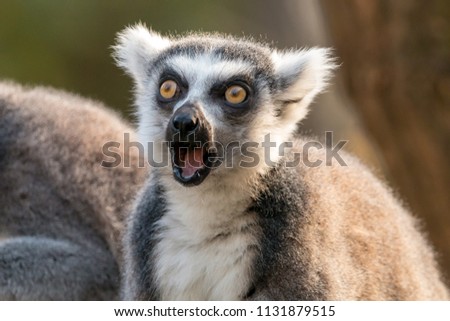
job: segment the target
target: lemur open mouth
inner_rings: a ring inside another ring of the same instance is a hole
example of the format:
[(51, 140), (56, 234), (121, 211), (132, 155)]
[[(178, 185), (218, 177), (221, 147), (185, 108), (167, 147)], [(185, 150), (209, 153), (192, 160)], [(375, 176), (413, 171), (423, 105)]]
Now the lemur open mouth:
[(212, 152), (212, 134), (211, 127), (198, 105), (188, 102), (175, 111), (170, 120), (166, 130), (166, 136), (170, 144), (172, 166), (174, 178), (185, 186), (200, 185), (209, 174), (214, 163), (214, 159), (215, 153)]
[(194, 143), (174, 141), (171, 144), (172, 166), (175, 179), (186, 186), (193, 185), (200, 185), (209, 174), (213, 165), (212, 159), (215, 154), (208, 151), (208, 146), (199, 142)]

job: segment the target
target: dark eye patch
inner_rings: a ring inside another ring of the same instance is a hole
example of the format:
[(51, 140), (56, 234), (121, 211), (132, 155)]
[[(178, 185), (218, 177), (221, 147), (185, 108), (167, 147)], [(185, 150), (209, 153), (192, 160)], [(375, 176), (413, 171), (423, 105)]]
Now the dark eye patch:
[(225, 103), (225, 93), (228, 88), (234, 85), (237, 85), (242, 87), (246, 90), (248, 98), (252, 97), (254, 93), (253, 87), (253, 83), (247, 75), (240, 75), (230, 78), (225, 81), (219, 81), (213, 84), (210, 90), (210, 96), (216, 99), (222, 99)]
[(173, 108), (177, 101), (186, 96), (189, 89), (188, 83), (186, 79), (180, 74), (173, 69), (169, 68), (162, 71), (159, 80), (157, 88), (158, 92), (162, 84), (169, 80), (175, 81), (178, 87), (178, 90), (174, 98), (169, 99), (165, 99), (157, 92), (157, 101), (159, 106), (164, 109), (169, 109)]
[[(225, 117), (232, 119), (240, 119), (243, 115), (248, 114), (254, 105), (255, 100), (256, 96), (254, 87), (252, 79), (247, 75), (236, 75), (236, 76), (223, 81), (216, 81), (211, 88), (209, 93), (211, 98), (219, 104), (224, 112)], [(228, 88), (233, 86), (239, 86), (243, 88), (246, 92), (246, 99), (242, 102), (238, 104), (232, 104), (228, 102), (225, 97), (225, 94)]]
[(172, 68), (168, 68), (164, 70), (161, 73), (159, 80), (159, 85), (161, 85), (164, 81), (168, 80), (172, 80), (176, 81), (178, 85), (182, 88), (188, 89), (188, 83), (185, 77), (173, 69)]

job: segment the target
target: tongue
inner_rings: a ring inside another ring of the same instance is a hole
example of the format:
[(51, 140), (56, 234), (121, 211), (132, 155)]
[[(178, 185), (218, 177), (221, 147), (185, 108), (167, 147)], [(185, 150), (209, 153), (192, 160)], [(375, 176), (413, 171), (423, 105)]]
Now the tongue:
[(188, 177), (190, 177), (195, 174), (196, 171), (200, 169), (203, 165), (203, 152), (201, 148), (195, 148), (194, 150), (190, 150), (186, 152), (185, 159), (184, 158), (183, 176), (187, 178)]

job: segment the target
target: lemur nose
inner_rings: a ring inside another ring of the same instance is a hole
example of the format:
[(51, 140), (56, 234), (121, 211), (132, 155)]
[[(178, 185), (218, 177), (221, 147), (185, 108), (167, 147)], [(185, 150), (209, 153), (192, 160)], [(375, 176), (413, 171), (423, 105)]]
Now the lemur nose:
[(194, 112), (190, 111), (184, 111), (175, 114), (172, 120), (173, 127), (180, 132), (181, 135), (186, 135), (196, 130), (198, 126), (198, 120)]

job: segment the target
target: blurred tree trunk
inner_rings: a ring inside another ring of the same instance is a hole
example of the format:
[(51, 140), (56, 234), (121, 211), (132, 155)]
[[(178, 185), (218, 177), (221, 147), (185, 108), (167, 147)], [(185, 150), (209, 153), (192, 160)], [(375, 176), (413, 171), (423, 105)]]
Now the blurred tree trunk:
[(343, 63), (341, 72), (349, 95), (353, 100), (362, 119), (384, 154), (389, 173), (395, 186), (414, 212), (425, 219), (432, 240), (442, 255), (441, 261), (450, 272), (450, 65), (450, 39), (449, 20), (450, 1), (446, 0), (416, 1), (409, 0), (381, 1), (349, 0), (345, 1), (323, 0), (321, 2), (339, 58)]
[[(261, 34), (267, 35), (267, 39), (273, 39), (278, 48), (303, 47), (311, 47), (315, 46), (328, 47), (333, 46), (324, 18), (322, 9), (319, 2), (315, 0), (303, 0), (299, 1), (287, 0), (263, 0), (257, 2), (261, 5), (255, 6), (254, 2), (241, 2), (245, 6), (246, 14), (241, 15), (246, 18), (232, 22), (236, 25), (241, 26), (245, 25), (246, 29), (256, 35)], [(325, 131), (333, 131), (333, 141), (348, 140), (345, 149), (355, 154), (371, 167), (379, 169), (379, 173), (384, 174), (385, 166), (376, 146), (352, 105), (351, 101), (347, 96), (339, 79), (334, 78), (325, 93), (321, 94), (311, 106), (311, 111), (306, 119), (301, 122), (300, 133), (323, 139)], [(251, 24), (246, 25), (249, 15), (252, 15)]]

